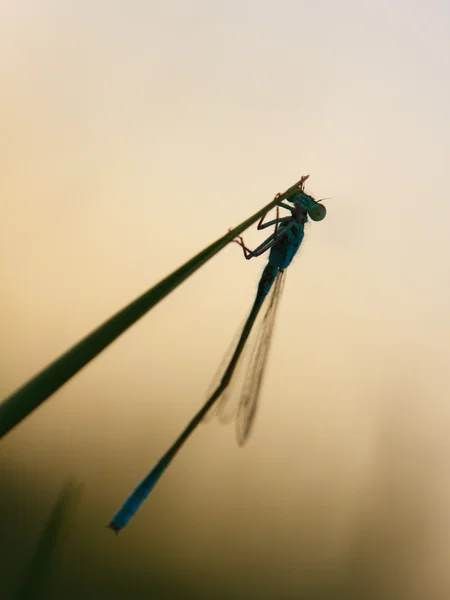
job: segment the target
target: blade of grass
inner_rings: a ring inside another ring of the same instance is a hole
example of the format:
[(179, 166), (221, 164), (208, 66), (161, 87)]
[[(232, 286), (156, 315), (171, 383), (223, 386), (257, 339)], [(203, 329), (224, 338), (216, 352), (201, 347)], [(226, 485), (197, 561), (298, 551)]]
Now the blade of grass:
[(48, 597), (48, 587), (50, 579), (54, 573), (56, 552), (60, 549), (66, 524), (72, 510), (80, 497), (81, 486), (69, 480), (63, 487), (49, 517), (32, 556), (19, 589), (15, 596), (16, 600), (36, 600), (40, 598)]
[(203, 250), (171, 274), (113, 316), (36, 375), (2, 402), (0, 406), (0, 439), (18, 424), (112, 342), (161, 300), (247, 228), (256, 222), (264, 214), (276, 206), (278, 202), (291, 196), (295, 193), (302, 179), (279, 196), (275, 198), (263, 208)]

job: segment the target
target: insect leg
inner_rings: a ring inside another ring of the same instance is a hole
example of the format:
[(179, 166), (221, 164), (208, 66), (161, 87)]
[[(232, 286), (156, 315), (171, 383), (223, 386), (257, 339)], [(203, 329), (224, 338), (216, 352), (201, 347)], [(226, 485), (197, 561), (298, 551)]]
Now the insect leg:
[[(248, 260), (253, 257), (259, 256), (271, 248), (277, 242), (280, 237), (277, 231), (270, 236), (259, 246), (256, 249), (252, 250), (246, 247), (242, 237), (240, 236), (233, 241), (242, 247), (244, 254), (245, 258)], [(292, 222), (286, 225), (283, 229), (282, 235), (285, 235), (292, 227), (294, 223), (291, 218), (286, 218)], [(279, 222), (283, 221), (280, 218)]]

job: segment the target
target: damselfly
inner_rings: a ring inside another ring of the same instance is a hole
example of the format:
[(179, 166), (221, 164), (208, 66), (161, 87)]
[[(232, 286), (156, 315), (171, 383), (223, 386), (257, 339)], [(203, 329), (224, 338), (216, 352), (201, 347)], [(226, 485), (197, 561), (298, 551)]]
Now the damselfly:
[[(248, 369), (236, 416), (238, 443), (243, 444), (249, 435), (254, 419), (276, 313), (283, 282), (284, 271), (289, 265), (301, 245), (304, 235), (304, 226), (309, 217), (315, 221), (321, 221), (326, 215), (326, 208), (312, 197), (304, 192), (304, 183), (309, 176), (304, 176), (292, 190), (289, 195), (279, 202), (276, 212), (276, 218), (264, 224), (265, 214), (256, 227), (261, 230), (274, 225), (274, 231), (262, 244), (252, 251), (246, 247), (241, 236), (235, 240), (242, 248), (246, 259), (259, 256), (270, 249), (268, 262), (262, 274), (253, 306), (243, 328), (231, 357), (217, 386), (203, 406), (192, 419), (181, 434), (154, 467), (133, 492), (111, 521), (109, 527), (117, 532), (125, 526), (137, 511), (184, 443), (213, 407), (224, 404), (225, 393), (231, 381), (247, 341), (263, 304), (267, 302), (267, 308), (258, 331), (255, 345), (252, 350)], [(288, 210), (290, 215), (279, 217), (279, 207)]]

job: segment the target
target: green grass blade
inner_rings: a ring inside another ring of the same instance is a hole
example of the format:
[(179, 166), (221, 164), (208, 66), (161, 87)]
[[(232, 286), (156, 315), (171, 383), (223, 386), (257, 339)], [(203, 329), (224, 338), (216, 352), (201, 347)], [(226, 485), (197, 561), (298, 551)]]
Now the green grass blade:
[(69, 480), (63, 487), (49, 517), (32, 556), (19, 589), (15, 596), (16, 600), (36, 600), (47, 597), (49, 583), (54, 572), (56, 554), (61, 547), (65, 526), (72, 510), (79, 498), (82, 487)]
[(4, 436), (88, 363), (147, 312), (242, 232), (257, 221), (261, 216), (276, 206), (278, 202), (291, 196), (296, 192), (301, 181), (299, 181), (252, 216), (213, 243), (160, 282), (117, 313), (36, 375), (11, 395), (4, 400), (0, 407), (0, 439)]

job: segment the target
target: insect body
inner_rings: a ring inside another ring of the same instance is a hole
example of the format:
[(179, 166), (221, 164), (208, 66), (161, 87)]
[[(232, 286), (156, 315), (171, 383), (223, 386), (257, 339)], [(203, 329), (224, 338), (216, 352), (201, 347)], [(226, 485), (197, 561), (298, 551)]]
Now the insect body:
[[(254, 420), (265, 365), (267, 360), (276, 312), (282, 288), (284, 271), (290, 264), (301, 244), (304, 236), (304, 226), (309, 217), (315, 221), (321, 221), (326, 215), (326, 208), (304, 192), (304, 183), (309, 176), (304, 176), (287, 200), (290, 204), (280, 201), (275, 219), (264, 223), (265, 214), (257, 225), (258, 231), (274, 225), (275, 230), (262, 244), (252, 251), (246, 247), (241, 237), (234, 241), (242, 247), (246, 259), (259, 256), (269, 250), (269, 259), (260, 279), (256, 296), (252, 308), (243, 328), (231, 357), (217, 386), (203, 406), (192, 419), (184, 430), (155, 466), (137, 487), (111, 521), (109, 527), (117, 532), (125, 526), (139, 508), (181, 447), (207, 414), (218, 402), (227, 390), (245, 346), (263, 304), (267, 302), (267, 308), (257, 333), (256, 342), (250, 354), (250, 361), (236, 417), (238, 443), (243, 444), (248, 437)], [(289, 211), (290, 215), (279, 218), (279, 207)]]

